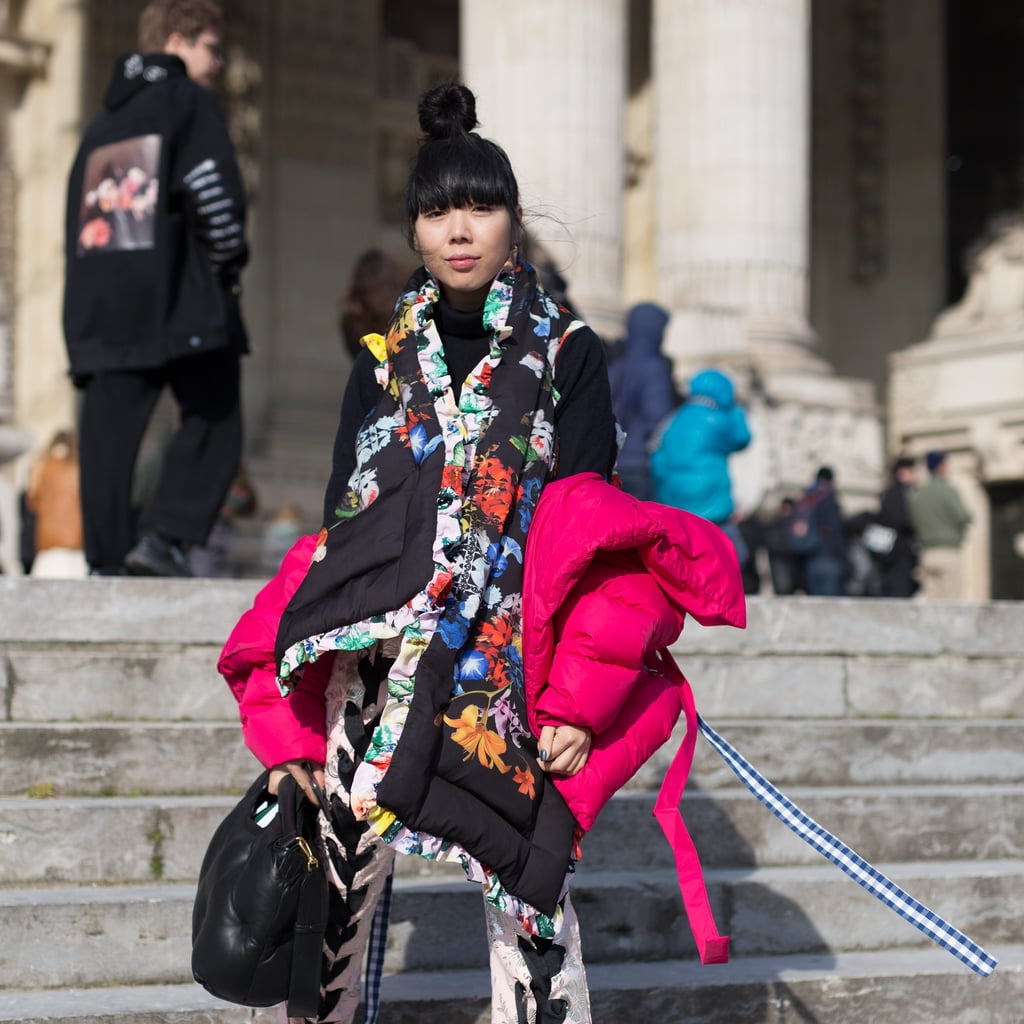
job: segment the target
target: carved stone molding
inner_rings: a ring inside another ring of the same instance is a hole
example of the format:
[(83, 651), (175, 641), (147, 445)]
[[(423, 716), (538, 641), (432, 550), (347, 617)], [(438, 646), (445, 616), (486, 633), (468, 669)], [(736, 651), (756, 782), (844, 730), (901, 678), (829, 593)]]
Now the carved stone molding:
[(47, 44), (33, 41), (7, 31), (0, 31), (0, 69), (28, 74), (39, 74), (44, 70), (50, 48)]
[(934, 321), (931, 337), (955, 337), (972, 334), (996, 335), (1009, 330), (1018, 334), (1024, 329), (1024, 215), (1016, 211), (1007, 211), (991, 218), (983, 236), (971, 246), (968, 287), (961, 300), (943, 311)]
[(0, 72), (34, 75), (44, 71), (51, 48), (49, 44), (26, 37), (18, 29), (23, 4), (14, 0), (0, 0)]

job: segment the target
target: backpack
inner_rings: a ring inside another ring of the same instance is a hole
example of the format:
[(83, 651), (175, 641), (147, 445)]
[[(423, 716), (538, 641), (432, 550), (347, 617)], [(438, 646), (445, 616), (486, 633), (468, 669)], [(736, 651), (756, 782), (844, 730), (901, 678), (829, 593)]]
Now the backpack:
[(790, 549), (793, 553), (806, 556), (816, 553), (822, 545), (822, 537), (816, 513), (820, 495), (805, 495), (797, 500), (785, 523), (785, 535)]

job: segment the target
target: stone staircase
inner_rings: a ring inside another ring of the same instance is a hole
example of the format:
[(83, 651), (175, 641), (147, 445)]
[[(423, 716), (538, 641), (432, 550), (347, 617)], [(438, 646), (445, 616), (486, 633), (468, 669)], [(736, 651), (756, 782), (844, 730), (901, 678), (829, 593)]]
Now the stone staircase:
[[(693, 1024), (1020, 1024), (1024, 1008), (1024, 604), (932, 605), (875, 600), (752, 599), (747, 631), (689, 626), (675, 649), (705, 719), (806, 811), (927, 905), (962, 929), (1001, 961), (994, 976), (979, 978), (804, 845), (748, 793), (702, 739), (682, 808), (703, 860), (717, 923), (733, 939), (730, 965), (701, 967), (682, 908), (670, 853), (651, 815), (653, 792), (677, 744), (670, 742), (609, 807), (586, 842), (574, 897), (580, 915), (596, 1024), (659, 1021)], [(258, 581), (101, 579), (55, 581), (0, 578), (0, 1020), (62, 1024), (199, 1024), (276, 1021), (276, 1011), (254, 1011), (216, 1001), (189, 979), (189, 935), (194, 879), (209, 836), (259, 767), (241, 745), (233, 700), (214, 669), (220, 645), (259, 585)], [(486, 950), (477, 890), (451, 874), (404, 858), (396, 887), (381, 1019), (390, 1024), (484, 1024), (489, 1019)]]

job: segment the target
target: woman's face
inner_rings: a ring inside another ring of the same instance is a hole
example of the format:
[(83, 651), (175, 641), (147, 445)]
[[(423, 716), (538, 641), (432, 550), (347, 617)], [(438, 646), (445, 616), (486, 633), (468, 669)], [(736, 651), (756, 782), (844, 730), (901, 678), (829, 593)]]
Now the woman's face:
[(414, 226), (414, 241), (416, 249), (427, 268), (440, 285), (443, 297), (457, 309), (465, 311), (481, 309), (494, 279), (508, 258), (514, 243), (516, 226), (507, 207), (476, 204), (462, 208), (452, 208), (419, 213)]

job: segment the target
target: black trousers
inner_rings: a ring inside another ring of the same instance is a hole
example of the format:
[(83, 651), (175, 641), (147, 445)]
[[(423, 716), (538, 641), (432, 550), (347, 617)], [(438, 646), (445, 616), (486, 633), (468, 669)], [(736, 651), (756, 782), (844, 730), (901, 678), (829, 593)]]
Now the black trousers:
[(80, 419), (80, 453), (81, 491), (86, 558), (91, 567), (105, 569), (119, 568), (136, 539), (132, 500), (132, 478), (142, 438), (164, 387), (170, 387), (179, 409), (179, 424), (166, 449), (156, 493), (147, 515), (146, 528), (187, 544), (205, 544), (243, 455), (239, 355), (233, 350), (220, 350), (178, 360), (151, 370), (97, 372), (86, 380)]

